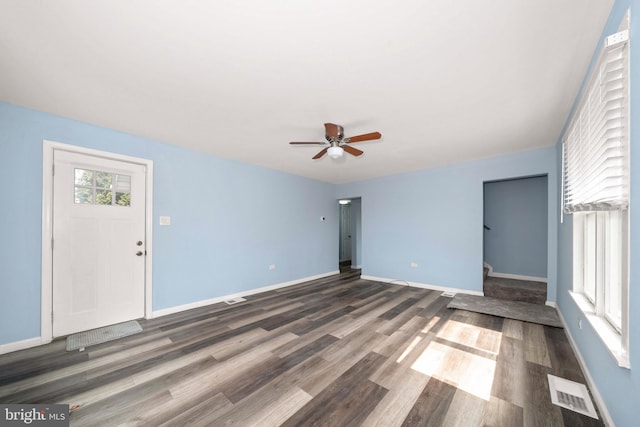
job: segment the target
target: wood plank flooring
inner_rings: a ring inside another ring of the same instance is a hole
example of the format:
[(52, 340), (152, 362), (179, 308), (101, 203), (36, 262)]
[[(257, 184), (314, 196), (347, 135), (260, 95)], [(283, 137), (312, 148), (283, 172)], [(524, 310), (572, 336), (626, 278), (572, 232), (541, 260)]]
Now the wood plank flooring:
[(445, 308), (450, 299), (440, 296), (440, 292), (368, 281), (348, 272), (335, 276), (247, 297), (248, 301), (230, 306), (222, 303), (142, 322), (144, 333), (92, 347), (83, 352), (65, 352), (65, 340), (57, 340), (49, 345), (0, 356), (0, 403), (62, 403), (80, 406), (71, 415), (71, 426), (163, 425), (256, 426), (601, 426), (602, 422), (550, 404), (547, 373), (586, 383), (563, 330), (508, 319)]

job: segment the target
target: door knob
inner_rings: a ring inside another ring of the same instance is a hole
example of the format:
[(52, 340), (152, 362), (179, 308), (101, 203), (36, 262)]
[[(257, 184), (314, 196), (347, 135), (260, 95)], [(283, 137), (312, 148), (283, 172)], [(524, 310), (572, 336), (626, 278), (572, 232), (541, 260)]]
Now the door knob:
[(141, 251), (139, 251), (135, 254), (138, 256), (142, 256), (143, 254), (143, 252)]
[(136, 245), (138, 246), (142, 246), (143, 242), (141, 241), (137, 241)]

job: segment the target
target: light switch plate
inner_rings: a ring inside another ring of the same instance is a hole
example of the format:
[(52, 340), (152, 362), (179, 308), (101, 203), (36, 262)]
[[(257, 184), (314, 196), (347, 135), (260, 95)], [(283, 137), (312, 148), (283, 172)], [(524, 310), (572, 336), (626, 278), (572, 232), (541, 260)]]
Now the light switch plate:
[(160, 216), (159, 219), (159, 225), (171, 225), (171, 217), (169, 216)]

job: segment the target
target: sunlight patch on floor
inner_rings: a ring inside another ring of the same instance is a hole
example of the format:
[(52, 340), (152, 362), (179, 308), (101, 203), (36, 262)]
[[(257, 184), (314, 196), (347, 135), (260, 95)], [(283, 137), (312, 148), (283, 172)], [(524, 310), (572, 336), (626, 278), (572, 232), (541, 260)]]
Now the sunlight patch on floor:
[[(502, 335), (501, 331), (497, 331), (454, 320), (448, 320), (438, 332), (436, 340), (431, 341), (427, 347), (412, 365), (412, 369), (426, 375), (431, 376), (487, 401), (490, 397), (496, 366), (495, 356), (499, 353)], [(420, 342), (415, 340), (400, 357), (399, 362)], [(431, 329), (429, 325), (424, 330)]]
[(426, 333), (430, 331), (433, 327), (433, 326), (439, 322), (441, 318), (438, 316), (434, 316), (421, 331), (421, 333)]
[(425, 350), (412, 365), (412, 369), (424, 374), (438, 379), (467, 392), (479, 398), (489, 401), (496, 367), (496, 361), (486, 358), (436, 342), (431, 342)]
[(502, 332), (489, 329), (449, 319), (438, 333), (437, 336), (455, 343), (497, 355), (499, 352), (502, 336)]
[(418, 336), (416, 337), (415, 337), (411, 344), (410, 344), (396, 361), (397, 363), (401, 363), (413, 350), (422, 339), (422, 338)]
[(441, 319), (439, 316), (435, 316), (430, 319), (420, 332), (420, 335), (416, 336), (410, 344), (396, 361), (396, 363), (400, 363), (411, 353), (424, 337)]

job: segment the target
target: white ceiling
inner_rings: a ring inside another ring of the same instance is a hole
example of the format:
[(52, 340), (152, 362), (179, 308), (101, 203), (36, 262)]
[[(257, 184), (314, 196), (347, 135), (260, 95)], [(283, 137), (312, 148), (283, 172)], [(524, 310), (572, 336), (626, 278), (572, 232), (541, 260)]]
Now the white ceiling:
[[(382, 0), (243, 0), (150, 0), (72, 1), (0, 0), (0, 100), (234, 159), (324, 181), (341, 183), (548, 146), (556, 143), (612, 5), (613, 0), (406, 0), (402, 1)], [(360, 157), (310, 159), (322, 146), (289, 146), (288, 141), (324, 141), (324, 122), (343, 124), (347, 136), (380, 130), (383, 140), (356, 144), (366, 153)]]

